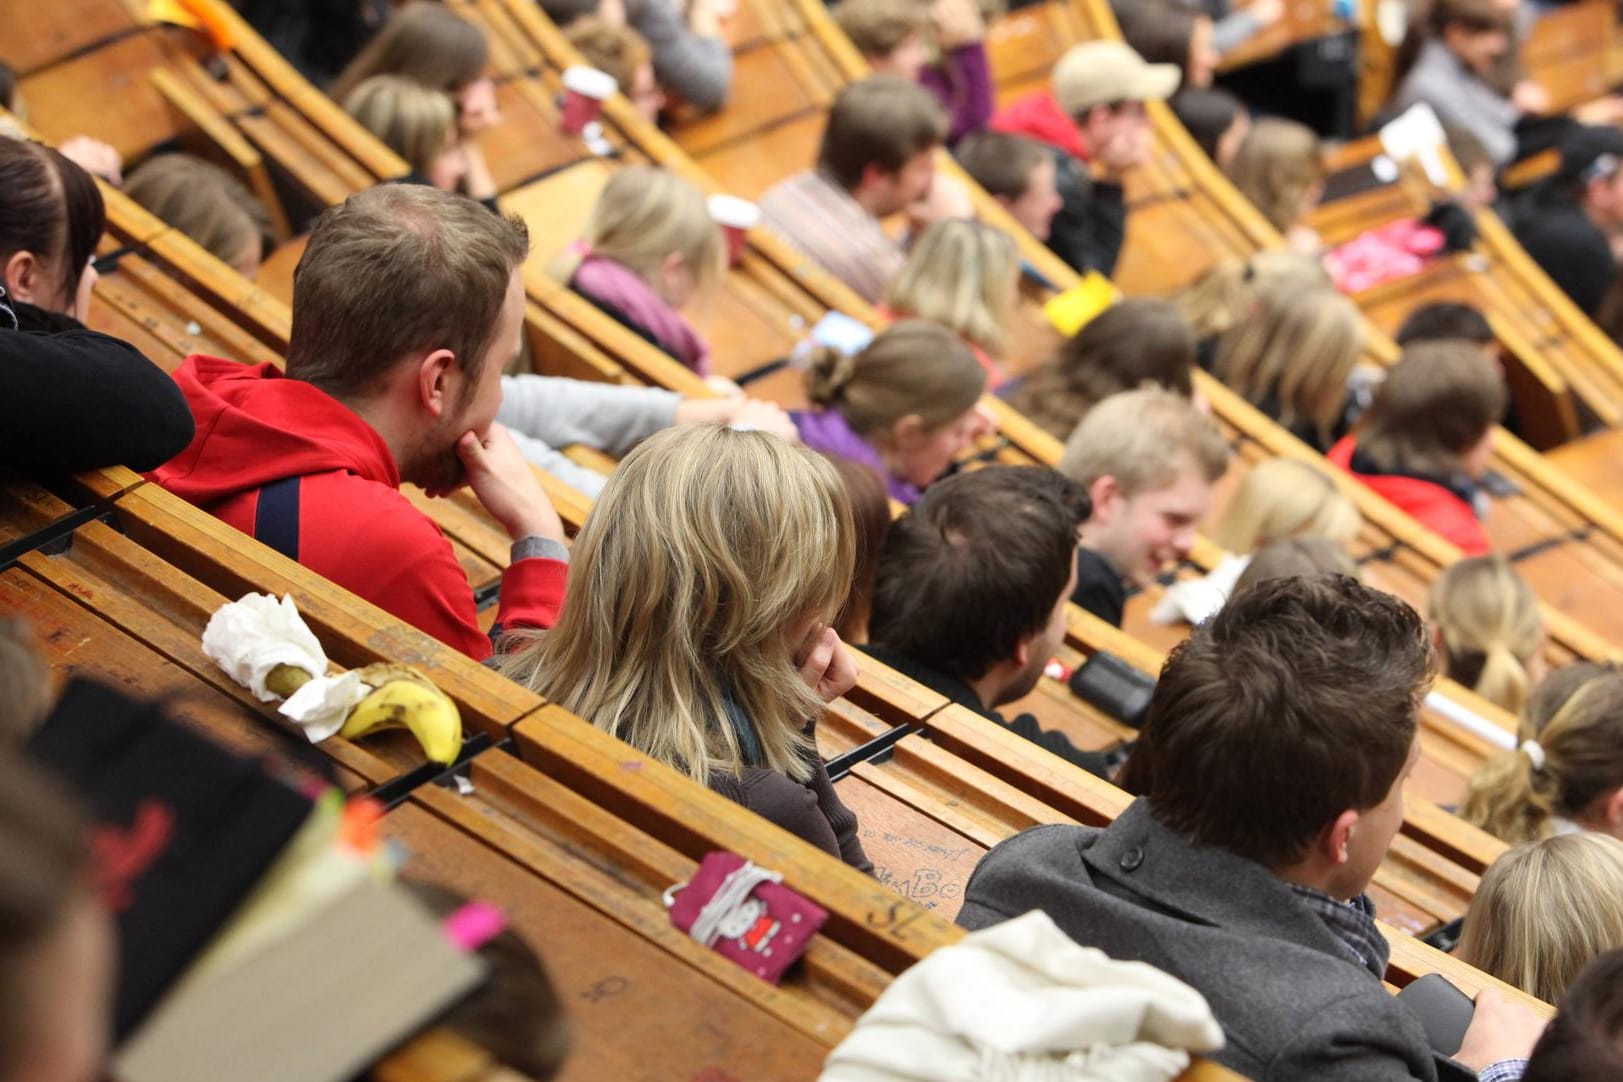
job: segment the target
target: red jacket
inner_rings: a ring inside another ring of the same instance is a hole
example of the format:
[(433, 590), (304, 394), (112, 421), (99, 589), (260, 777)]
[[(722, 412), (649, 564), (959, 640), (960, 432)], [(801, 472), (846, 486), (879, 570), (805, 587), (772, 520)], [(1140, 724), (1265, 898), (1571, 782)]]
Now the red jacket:
[[(272, 364), (250, 365), (193, 354), (174, 373), (196, 420), (196, 434), (185, 451), (149, 476), (152, 481), (246, 533), (253, 534), (262, 485), (297, 476), (297, 550), (300, 564), (479, 661), (492, 654), (491, 641), (478, 625), (472, 590), (448, 540), (434, 523), (401, 495), (398, 468), (384, 440), (353, 411), (311, 384), (286, 378)], [(568, 575), (565, 561), (534, 557), (515, 561), (503, 575), (498, 622), (505, 626), (551, 627), (561, 607)]]
[(1423, 525), (1458, 547), (1467, 556), (1484, 555), (1491, 551), (1491, 544), (1470, 504), (1440, 483), (1409, 476), (1362, 473), (1353, 470), (1351, 463), (1356, 447), (1354, 437), (1348, 435), (1332, 446), (1326, 457), (1333, 464), (1352, 474), (1373, 491)]
[(1051, 90), (1043, 90), (1021, 97), (995, 113), (988, 125), (992, 131), (1027, 136), (1064, 151), (1085, 162), (1091, 155), (1075, 123), (1060, 107)]

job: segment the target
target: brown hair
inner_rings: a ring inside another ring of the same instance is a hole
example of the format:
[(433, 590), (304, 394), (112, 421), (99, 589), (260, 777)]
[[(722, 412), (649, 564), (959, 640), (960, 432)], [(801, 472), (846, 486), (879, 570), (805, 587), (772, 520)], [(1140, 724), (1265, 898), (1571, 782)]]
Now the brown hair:
[(995, 663), (1011, 658), (1019, 641), (1045, 628), (1069, 581), (1074, 566), (1078, 529), (1092, 511), (1087, 490), (1047, 467), (991, 466), (938, 481), (892, 526), (876, 580), (871, 628), (872, 641), (931, 669), (963, 679), (981, 678)]
[(963, 170), (990, 195), (1013, 200), (1022, 197), (1030, 187), (1032, 173), (1050, 156), (1042, 144), (1031, 138), (1002, 132), (984, 130), (967, 136), (957, 144), (954, 153)]
[(1165, 0), (1132, 0), (1128, 3), (1113, 5), (1122, 38), (1147, 63), (1165, 63), (1174, 65), (1181, 71), (1187, 71), (1191, 43), (1197, 20), (1209, 16), (1186, 5)]
[(1435, 475), (1454, 474), (1462, 457), (1498, 422), (1505, 409), (1506, 391), (1496, 366), (1476, 346), (1458, 341), (1425, 342), (1407, 348), (1385, 378), (1357, 440), (1359, 448), (1381, 472)]
[(841, 0), (831, 11), (835, 21), (857, 49), (866, 56), (886, 56), (895, 50), (909, 35), (926, 33), (932, 25), (930, 8), (924, 0)]
[(256, 245), (260, 257), (274, 245), (275, 239), (267, 209), (241, 182), (210, 162), (189, 154), (162, 154), (148, 160), (125, 179), (123, 192), (226, 264), (236, 265), (245, 251)]
[(1329, 539), (1317, 536), (1298, 536), (1272, 542), (1254, 554), (1229, 593), (1231, 599), (1263, 582), (1281, 578), (1322, 574), (1334, 574), (1356, 579), (1360, 578), (1359, 568), (1342, 547)]
[(942, 144), (948, 131), (948, 116), (928, 90), (904, 79), (877, 74), (853, 83), (841, 91), (830, 108), (817, 159), (817, 167), (848, 191), (858, 187), (869, 164), (895, 175), (915, 156)]
[[(536, 1082), (546, 1082), (555, 1077), (565, 1061), (571, 1041), (571, 1027), (557, 991), (535, 951), (511, 928), (505, 929), (479, 947), (476, 954), (489, 966), (488, 982), (451, 1009), (440, 1021), (444, 1026), (495, 1057), (502, 1064)], [(400, 885), (437, 918), (447, 918), (466, 906), (469, 899), (445, 887), (420, 881), (402, 880)]]
[(431, 89), (453, 93), (481, 78), (489, 60), (488, 44), (481, 28), (453, 13), (447, 5), (429, 0), (414, 0), (397, 10), (331, 86), (328, 93), (336, 101), (344, 102), (360, 83), (377, 74), (400, 75)]
[(1614, 949), (1594, 959), (1568, 987), (1554, 1020), (1548, 1025), (1535, 1046), (1522, 1078), (1524, 1082), (1611, 1082), (1623, 1074), (1623, 949)]
[(90, 174), (54, 149), (26, 139), (0, 137), (0, 268), (16, 253), (28, 251), (60, 272), (64, 312), (73, 306), (81, 277), (105, 229), (106, 215), (102, 194)]
[(75, 798), (53, 778), (22, 757), (0, 753), (0, 762), (6, 782), (0, 789), (0, 1077), (11, 1077), (15, 1066), (9, 1060), (27, 1045), (31, 988), (25, 985), (26, 967), (34, 951), (52, 934), (66, 914), (73, 897), (87, 889), (90, 860), (86, 840), (87, 824)]
[(870, 467), (838, 455), (824, 454), (844, 484), (851, 508), (856, 545), (851, 591), (831, 624), (842, 640), (852, 645), (867, 642), (874, 589), (880, 559), (891, 524), (891, 511), (885, 478)]
[(338, 398), (365, 398), (377, 392), (385, 374), (417, 351), (449, 348), (466, 377), (469, 393), (476, 387), (514, 269), (522, 264), (528, 252), (528, 232), (521, 218), (496, 216), (475, 201), (420, 185), (385, 184), (358, 193), (321, 215), (295, 272), (292, 327), (287, 353), (287, 375), (312, 383)]
[(881, 331), (864, 350), (852, 357), (827, 348), (813, 355), (806, 376), (806, 396), (817, 409), (837, 409), (854, 431), (865, 438), (887, 430), (902, 418), (916, 414), (930, 431), (957, 419), (975, 406), (985, 389), (986, 373), (960, 336), (937, 324), (919, 320), (903, 320)]
[(1033, 372), (1008, 398), (1011, 404), (1034, 423), (1062, 440), (1067, 439), (1076, 425), (1091, 407), (1109, 396), (1153, 383), (1188, 398), (1193, 394), (1192, 371), (1196, 362), (1196, 340), (1193, 330), (1170, 302), (1151, 298), (1136, 298), (1123, 301), (1095, 317), (1062, 346), (1056, 357)]
[(0, 748), (20, 746), (50, 709), (51, 693), (48, 669), (39, 653), (31, 625), (21, 617), (0, 614)]
[(1315, 837), (1344, 810), (1371, 808), (1385, 799), (1408, 759), (1415, 735), (1417, 708), (1431, 681), (1431, 653), (1419, 614), (1401, 600), (1338, 575), (1272, 579), (1234, 596), (1215, 618), (1195, 627), (1188, 640), (1173, 650), (1159, 678), (1142, 734), (1120, 777), (1122, 787), (1147, 796), (1155, 819), (1197, 846), (1214, 846), (1277, 870), (1300, 859)]
[(565, 31), (565, 37), (590, 66), (606, 73), (615, 79), (621, 94), (630, 95), (636, 72), (643, 67), (652, 64), (652, 53), (647, 40), (632, 27), (608, 23), (595, 14), (577, 19)]
[(1623, 675), (1610, 673), (1581, 685), (1538, 732), (1536, 753), (1524, 746), (1499, 756), (1482, 766), (1472, 779), (1459, 817), (1514, 845), (1551, 835), (1556, 817), (1578, 820), (1597, 798), (1623, 785)]
[(1472, 304), (1452, 301), (1439, 301), (1420, 306), (1410, 311), (1399, 328), (1395, 337), (1399, 346), (1406, 347), (1426, 341), (1463, 340), (1478, 345), (1486, 345), (1496, 340), (1492, 327), (1481, 310)]
[(1308, 211), (1307, 197), (1313, 186), (1324, 180), (1325, 174), (1318, 137), (1312, 130), (1296, 122), (1275, 117), (1264, 117), (1255, 121), (1229, 166), (1229, 179), (1275, 228), (1282, 232), (1299, 223)]
[(1549, 673), (1533, 687), (1521, 712), (1517, 736), (1518, 742), (1537, 738), (1549, 722), (1578, 690), (1591, 681), (1620, 671), (1618, 664), (1608, 661), (1594, 661), (1580, 659), (1569, 663)]

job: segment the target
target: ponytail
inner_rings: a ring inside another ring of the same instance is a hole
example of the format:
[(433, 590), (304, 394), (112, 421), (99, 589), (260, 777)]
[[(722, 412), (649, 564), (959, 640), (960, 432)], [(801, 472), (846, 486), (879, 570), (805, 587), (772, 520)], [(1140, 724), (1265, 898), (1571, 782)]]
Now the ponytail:
[(822, 348), (812, 354), (805, 378), (807, 399), (821, 409), (837, 408), (853, 430), (865, 438), (888, 429), (905, 416), (917, 416), (927, 430), (935, 430), (972, 410), (985, 390), (987, 375), (969, 346), (959, 336), (941, 325), (921, 320), (903, 320), (883, 330), (855, 357)]
[(805, 388), (808, 401), (820, 410), (834, 408), (842, 397), (845, 389), (852, 382), (856, 369), (856, 355), (848, 354), (831, 347), (824, 346), (818, 348), (811, 354), (805, 378)]
[(1528, 687), (1528, 675), (1523, 663), (1500, 641), (1495, 641), (1489, 647), (1483, 659), (1480, 673), (1473, 687), (1474, 691), (1490, 701), (1498, 704), (1508, 711), (1519, 714), (1525, 705)]
[(1428, 604), (1428, 618), (1437, 630), (1442, 647), (1443, 672), (1504, 709), (1519, 714), (1526, 703), (1530, 681), (1527, 667), (1541, 647), (1545, 630), (1535, 594), (1502, 556), (1483, 556), (1461, 560), (1450, 566), (1433, 585)]
[(1555, 814), (1549, 790), (1551, 775), (1548, 764), (1541, 770), (1535, 768), (1535, 753), (1524, 745), (1487, 763), (1471, 779), (1467, 796), (1459, 812), (1460, 818), (1511, 845), (1518, 845), (1538, 840), (1551, 834), (1550, 821)]

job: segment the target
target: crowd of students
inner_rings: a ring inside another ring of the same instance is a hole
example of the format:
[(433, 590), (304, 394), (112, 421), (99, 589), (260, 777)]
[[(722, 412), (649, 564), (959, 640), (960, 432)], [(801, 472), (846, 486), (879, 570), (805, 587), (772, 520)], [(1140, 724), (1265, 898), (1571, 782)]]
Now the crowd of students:
[[(1210, 86), (1222, 59), (1282, 15), (1282, 4), (1143, 0), (1116, 4), (1123, 37), (1066, 50), (1045, 87), (997, 107), (986, 44), (991, 13), (966, 0), (840, 0), (833, 17), (874, 71), (834, 96), (813, 162), (788, 162), (761, 201), (763, 225), (874, 308), (870, 338), (801, 350), (797, 409), (749, 399), (707, 340), (699, 314), (730, 273), (727, 238), (697, 185), (656, 165), (616, 164), (576, 236), (535, 236), (503, 210), (481, 138), (503, 123), (488, 42), (449, 6), (414, 0), (403, 5), (240, 4), (281, 50), (410, 169), (321, 213), (298, 264), (285, 369), (195, 354), (170, 376), (125, 343), (87, 329), (106, 213), (93, 171), (249, 277), (278, 240), (267, 209), (225, 169), (178, 152), (154, 155), (127, 174), (94, 145), (66, 152), (0, 135), (0, 391), (31, 404), (0, 436), (0, 465), (39, 472), (122, 465), (860, 871), (875, 868), (816, 747), (817, 719), (874, 661), (1135, 796), (1110, 827), (1037, 827), (992, 849), (971, 879), (958, 923), (977, 929), (1041, 908), (1076, 941), (1163, 969), (1202, 993), (1225, 1030), (1219, 1061), (1253, 1078), (1589, 1078), (1618, 1067), (1616, 988), (1623, 933), (1623, 674), (1580, 661), (1549, 671), (1540, 602), (1482, 526), (1495, 434), (1510, 405), (1492, 326), (1468, 304), (1417, 305), (1398, 334), (1402, 357), (1387, 371), (1366, 366), (1366, 321), (1325, 270), (1310, 219), (1327, 181), (1319, 136)], [(1560, 118), (1514, 60), (1532, 14), (1512, 0), (1433, 0), (1409, 28), (1392, 107), (1427, 102), (1492, 169), (1555, 146), (1561, 163), (1550, 181), (1504, 205), (1529, 252), (1586, 311), (1598, 313), (1615, 276), (1623, 138), (1599, 109)], [(1404, 788), (1420, 757), (1416, 710), (1438, 674), (1520, 719), (1516, 745), (1473, 777), (1459, 816), (1513, 847), (1481, 877), (1458, 953), (1475, 967), (1562, 1009), (1553, 1026), (1487, 992), (1457, 1053), (1435, 1053), (1416, 1017), (1382, 988), (1389, 952), (1367, 891), (1404, 817)], [(1, 802), (0, 903), (0, 1078), (95, 1078), (104, 1037), (104, 949), (73, 800), (13, 762), (14, 792)], [(937, 163), (946, 151), (1010, 222), (1078, 271), (1110, 276), (1130, 241), (1126, 186), (1153, 154), (1146, 103), (1163, 101), (1282, 239), (1278, 250), (1212, 268), (1174, 296), (1116, 301), (1037, 359), (1015, 348), (1033, 278), (1015, 234), (977, 217), (972, 191)], [(1024, 707), (1064, 640), (1073, 605), (1119, 628), (1133, 597), (1186, 571), (1202, 530), (1230, 557), (1203, 579), (1165, 588), (1167, 618), (1195, 625), (1161, 673), (1137, 741), (1084, 749)], [(543, 2), (588, 62), (610, 73), (649, 123), (724, 106), (732, 81), (728, 0)], [(530, 248), (544, 251), (549, 274), (708, 385), (705, 397), (520, 374)], [(1360, 484), (1464, 553), (1432, 585), (1425, 615), (1359, 580)], [(400, 486), (439, 496), (465, 486), (512, 542), (488, 635), (452, 544)], [(1219, 490), (1236, 456), (1198, 387), (1200, 369), (1318, 453), (1251, 464), (1233, 491)], [(41, 668), (20, 623), (0, 621), (0, 737), (13, 744), (49, 710)], [(966, 463), (994, 426), (993, 393), (1064, 445), (1054, 468)], [(592, 497), (592, 510), (571, 542), (535, 466)], [(548, 1029), (541, 1054), (512, 1064), (542, 1077), (564, 1053), (562, 1030)], [(560, 453), (581, 444), (620, 459), (606, 478)], [(543, 977), (536, 1012), (558, 1017)]]

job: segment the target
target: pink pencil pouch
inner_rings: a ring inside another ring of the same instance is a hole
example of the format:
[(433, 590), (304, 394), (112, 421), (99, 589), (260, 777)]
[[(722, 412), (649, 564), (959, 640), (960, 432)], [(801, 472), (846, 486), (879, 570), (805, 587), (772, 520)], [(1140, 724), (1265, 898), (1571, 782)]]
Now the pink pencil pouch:
[(827, 911), (782, 884), (780, 876), (726, 851), (708, 853), (688, 883), (675, 885), (664, 894), (673, 925), (759, 977), (777, 985), (827, 919)]

